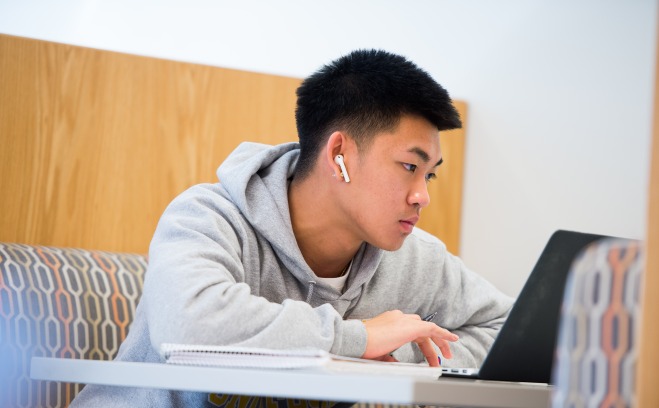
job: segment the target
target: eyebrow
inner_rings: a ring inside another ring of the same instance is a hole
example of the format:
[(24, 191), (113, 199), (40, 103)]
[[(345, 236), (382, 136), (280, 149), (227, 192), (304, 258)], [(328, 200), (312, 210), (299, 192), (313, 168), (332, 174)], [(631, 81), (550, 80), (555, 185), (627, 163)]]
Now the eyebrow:
[[(413, 147), (408, 150), (408, 152), (416, 154), (420, 159), (426, 163), (427, 163), (431, 160), (430, 159), (429, 155), (425, 151), (418, 147)], [(441, 159), (432, 167), (437, 167), (441, 165), (443, 162), (443, 158), (439, 158)]]

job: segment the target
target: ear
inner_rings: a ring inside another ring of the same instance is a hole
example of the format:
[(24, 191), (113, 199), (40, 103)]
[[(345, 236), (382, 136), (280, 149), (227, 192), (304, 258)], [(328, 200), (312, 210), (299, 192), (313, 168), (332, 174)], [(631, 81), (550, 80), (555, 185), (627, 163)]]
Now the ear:
[(336, 131), (330, 135), (326, 144), (324, 157), (328, 167), (331, 169), (332, 173), (336, 175), (337, 180), (342, 180), (339, 176), (341, 169), (334, 161), (335, 156), (341, 154), (345, 156), (347, 151), (349, 150), (348, 145), (351, 142), (344, 132)]

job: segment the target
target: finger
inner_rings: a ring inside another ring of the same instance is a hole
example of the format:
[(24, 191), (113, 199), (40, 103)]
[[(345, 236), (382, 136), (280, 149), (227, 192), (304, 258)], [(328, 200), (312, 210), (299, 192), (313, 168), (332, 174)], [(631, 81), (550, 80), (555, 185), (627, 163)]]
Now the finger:
[(387, 354), (371, 359), (373, 360), (385, 362), (397, 362), (398, 360), (394, 358), (391, 354)]
[(447, 341), (441, 338), (433, 338), (432, 341), (437, 345), (441, 352), (443, 357), (447, 359), (451, 359), (452, 357), (452, 353), (450, 347), (450, 343)]
[(381, 361), (390, 362), (398, 362), (398, 360), (390, 354), (386, 354), (388, 355), (383, 356)]
[[(453, 333), (448, 330), (434, 324), (435, 323), (431, 323), (429, 324), (434, 325), (435, 333), (433, 333), (433, 337), (439, 336), (440, 337), (448, 341), (457, 341), (460, 337), (454, 333)], [(437, 333), (437, 329), (439, 330)]]
[(440, 366), (437, 353), (434, 348), (430, 339), (428, 338), (424, 338), (416, 342), (417, 344), (424, 355), (429, 365), (433, 367), (437, 367)]

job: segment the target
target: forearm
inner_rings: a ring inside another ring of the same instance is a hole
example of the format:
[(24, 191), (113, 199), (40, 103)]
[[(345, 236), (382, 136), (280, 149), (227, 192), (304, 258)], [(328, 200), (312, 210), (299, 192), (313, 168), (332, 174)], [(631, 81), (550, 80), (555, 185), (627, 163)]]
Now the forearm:
[(286, 300), (281, 303), (271, 302), (263, 297), (252, 295), (248, 284), (233, 282), (229, 276), (218, 271), (197, 271), (187, 278), (173, 279), (159, 279), (153, 275), (179, 273), (173, 271), (177, 266), (169, 265), (166, 271), (155, 268), (151, 270), (153, 280), (145, 289), (143, 300), (147, 305), (152, 344), (157, 348), (163, 342), (197, 344), (231, 344), (258, 347), (283, 348), (314, 347), (349, 356), (361, 356), (365, 348), (366, 337), (362, 322), (346, 321), (328, 304), (313, 308), (305, 302), (297, 300)]

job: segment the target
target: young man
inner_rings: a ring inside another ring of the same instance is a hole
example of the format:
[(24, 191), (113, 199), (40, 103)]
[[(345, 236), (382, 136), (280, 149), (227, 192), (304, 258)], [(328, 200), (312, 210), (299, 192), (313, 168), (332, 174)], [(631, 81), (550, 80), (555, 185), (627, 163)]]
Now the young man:
[[(298, 90), (296, 118), (300, 142), (273, 146), (246, 143), (239, 146), (218, 169), (219, 183), (194, 186), (175, 199), (163, 214), (152, 241), (143, 295), (133, 324), (117, 360), (163, 362), (159, 349), (162, 343), (233, 345), (273, 348), (315, 347), (346, 356), (438, 364), (438, 349), (448, 365), (479, 366), (513, 303), (447, 251), (441, 240), (413, 227), (429, 200), (427, 187), (442, 161), (439, 132), (462, 125), (446, 91), (422, 70), (402, 57), (381, 51), (356, 51), (327, 65), (305, 80)], [(87, 386), (72, 406), (206, 406), (238, 404), (238, 400), (209, 394), (140, 389)], [(421, 317), (437, 312), (432, 321), (423, 321)]]

